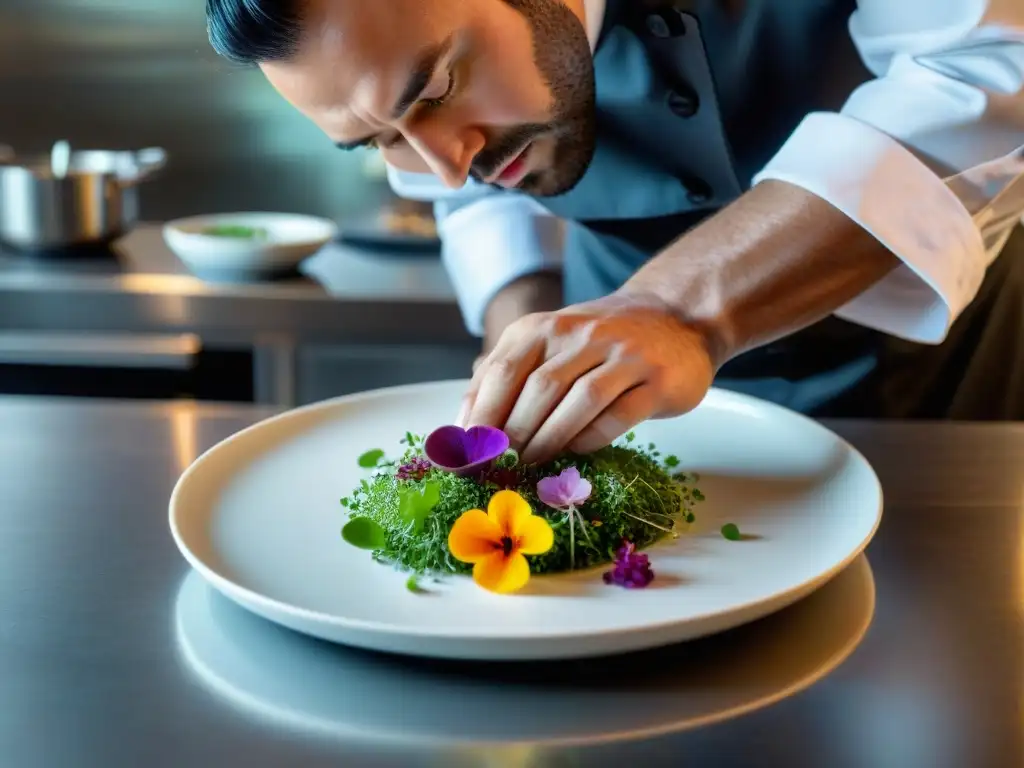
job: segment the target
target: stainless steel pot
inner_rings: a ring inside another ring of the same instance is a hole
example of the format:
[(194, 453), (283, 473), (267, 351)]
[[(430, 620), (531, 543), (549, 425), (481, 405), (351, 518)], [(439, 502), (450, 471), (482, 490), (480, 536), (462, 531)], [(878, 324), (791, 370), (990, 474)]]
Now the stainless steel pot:
[(16, 154), (0, 152), (0, 243), (23, 250), (55, 250), (107, 244), (128, 232), (138, 221), (137, 184), (166, 164), (166, 152), (156, 147), (135, 152), (98, 150), (70, 151), (60, 141), (50, 157), (20, 157)]

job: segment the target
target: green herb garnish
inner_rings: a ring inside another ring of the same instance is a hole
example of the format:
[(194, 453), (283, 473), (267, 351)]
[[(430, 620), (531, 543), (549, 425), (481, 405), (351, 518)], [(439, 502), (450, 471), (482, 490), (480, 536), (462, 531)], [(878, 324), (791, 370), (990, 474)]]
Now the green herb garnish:
[(384, 529), (375, 521), (367, 517), (353, 517), (343, 528), (341, 533), (344, 540), (356, 547), (369, 550), (379, 550), (387, 545), (387, 535)]
[(384, 451), (379, 449), (375, 449), (366, 452), (358, 458), (358, 463), (360, 467), (370, 469), (376, 467), (380, 461), (385, 455)]
[[(674, 456), (659, 460), (656, 447), (635, 444), (635, 435), (626, 435), (625, 444), (607, 447), (589, 455), (566, 454), (543, 465), (522, 465), (513, 451), (506, 452), (481, 478), (468, 478), (444, 471), (424, 460), (423, 438), (408, 433), (403, 439), (404, 454), (396, 460), (385, 459), (381, 451), (368, 451), (360, 460), (360, 466), (377, 471), (345, 498), (348, 514), (354, 519), (374, 520), (387, 539), (374, 550), (374, 558), (415, 574), (468, 574), (473, 566), (453, 559), (448, 548), (448, 535), (457, 518), (470, 509), (486, 510), (493, 494), (505, 487), (516, 491), (529, 503), (534, 513), (547, 519), (554, 532), (555, 544), (547, 554), (530, 557), (530, 569), (533, 574), (570, 571), (574, 558), (577, 570), (611, 563), (626, 540), (641, 550), (666, 536), (676, 536), (695, 520), (694, 507), (703, 496), (693, 485), (693, 476), (682, 473), (672, 475), (666, 470), (680, 463)], [(567, 513), (540, 502), (536, 489), (538, 480), (554, 475), (573, 465), (593, 485), (589, 498), (575, 509), (575, 526), (571, 529)]]
[(435, 481), (428, 481), (421, 486), (409, 485), (399, 489), (399, 515), (411, 533), (416, 534), (422, 531), (425, 519), (440, 501), (440, 485)]
[(728, 540), (733, 541), (739, 541), (742, 537), (738, 526), (732, 523), (728, 523), (722, 526), (721, 531), (722, 536)]

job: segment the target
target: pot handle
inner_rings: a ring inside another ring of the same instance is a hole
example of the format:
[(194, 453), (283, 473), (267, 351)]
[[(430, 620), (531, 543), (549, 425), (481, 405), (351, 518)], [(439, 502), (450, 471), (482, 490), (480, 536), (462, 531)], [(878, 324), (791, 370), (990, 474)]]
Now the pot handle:
[(152, 147), (133, 152), (134, 172), (125, 175), (121, 180), (123, 184), (133, 184), (142, 181), (164, 167), (167, 161), (167, 153), (163, 148)]

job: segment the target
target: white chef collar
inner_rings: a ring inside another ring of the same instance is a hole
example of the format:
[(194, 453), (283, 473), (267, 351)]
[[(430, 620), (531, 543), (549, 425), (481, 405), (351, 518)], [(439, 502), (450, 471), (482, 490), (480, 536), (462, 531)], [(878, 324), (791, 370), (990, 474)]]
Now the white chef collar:
[(585, 25), (592, 52), (596, 49), (597, 43), (600, 36), (603, 24), (606, 7), (606, 0), (584, 0)]

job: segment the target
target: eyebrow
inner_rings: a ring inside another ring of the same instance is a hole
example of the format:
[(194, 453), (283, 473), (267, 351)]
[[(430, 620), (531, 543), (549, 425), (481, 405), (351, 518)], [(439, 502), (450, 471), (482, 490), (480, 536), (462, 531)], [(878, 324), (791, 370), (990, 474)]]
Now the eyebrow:
[[(428, 46), (417, 56), (412, 70), (404, 88), (391, 109), (391, 118), (395, 120), (400, 119), (419, 99), (433, 78), (439, 63), (451, 50), (454, 39), (450, 36), (444, 40)], [(351, 150), (368, 145), (376, 136), (371, 135), (355, 140), (334, 142), (339, 149)]]

